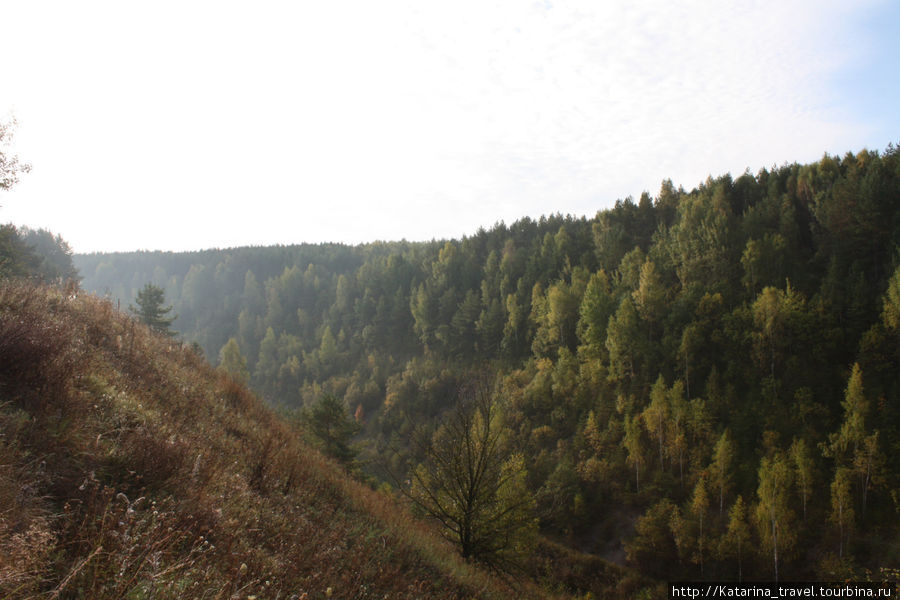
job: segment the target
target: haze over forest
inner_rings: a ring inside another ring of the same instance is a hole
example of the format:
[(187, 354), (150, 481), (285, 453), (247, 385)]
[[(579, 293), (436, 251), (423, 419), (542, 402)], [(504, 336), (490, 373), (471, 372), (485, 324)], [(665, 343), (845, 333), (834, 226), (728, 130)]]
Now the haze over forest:
[(173, 328), (275, 406), (302, 415), (333, 396), (359, 429), (349, 463), (367, 476), (396, 485), (390, 473), (411, 473), (428, 458), (410, 441), (439, 426), (471, 381), (488, 376), (492, 393), (501, 404), (505, 431), (523, 459), (522, 472), (541, 534), (656, 578), (755, 578), (847, 578), (897, 564), (898, 473), (900, 261), (900, 154), (892, 145), (882, 153), (867, 150), (735, 177), (724, 174), (689, 192), (665, 182), (657, 195), (622, 201), (591, 219), (556, 215), (501, 224), (452, 241), (239, 248), (188, 253), (130, 253), (75, 255), (85, 289), (128, 303), (148, 281), (162, 288), (173, 307)]
[[(0, 349), (8, 358), (0, 372), (6, 400), (0, 415), (14, 436), (3, 451), (14, 475), (0, 482), (0, 495), (35, 489), (3, 526), (6, 586), (55, 595), (75, 581), (69, 594), (178, 593), (194, 587), (225, 597), (247, 582), (263, 592), (274, 577), (282, 591), (304, 589), (331, 596), (320, 575), (364, 598), (370, 585), (396, 591), (397, 579), (382, 574), (407, 572), (436, 597), (462, 597), (479, 585), (485, 597), (503, 597), (509, 584), (529, 595), (660, 595), (670, 580), (864, 580), (896, 577), (900, 475), (900, 151), (890, 144), (883, 152), (867, 150), (740, 175), (713, 177), (689, 192), (665, 180), (657, 194), (626, 199), (590, 218), (554, 215), (499, 224), (450, 241), (250, 247), (201, 251), (74, 254), (61, 236), (11, 225), (0, 227)], [(344, 551), (355, 527), (397, 550), (376, 563), (370, 544), (355, 550), (369, 557), (362, 570), (348, 557), (315, 572), (320, 550), (282, 522), (293, 506), (318, 523), (329, 508), (305, 498), (324, 485), (333, 508), (348, 511), (326, 534)], [(149, 494), (186, 537), (158, 536), (157, 511), (140, 513), (141, 540), (169, 562), (135, 563), (127, 539), (104, 523), (117, 500), (126, 520)], [(238, 530), (223, 524), (214, 500), (235, 493), (244, 500), (227, 508)], [(236, 572), (215, 548), (226, 542), (247, 549)], [(12, 187), (28, 167), (4, 155), (4, 187)], [(227, 456), (244, 453), (248, 460), (211, 464), (201, 484), (202, 456)], [(134, 566), (125, 590), (109, 574), (117, 561)], [(412, 514), (430, 524), (419, 535), (399, 525)], [(277, 565), (289, 556), (308, 565), (287, 575)], [(165, 469), (155, 467), (150, 455), (168, 456)], [(232, 492), (208, 486), (233, 481)], [(246, 534), (266, 530), (257, 542)]]
[(900, 149), (899, 4), (889, 0), (766, 2), (469, 2), (430, 6), (410, 0), (289, 5), (156, 2), (151, 8), (92, 0), (4, 6), (0, 47), (5, 63), (0, 105), (0, 229), (0, 598), (129, 598), (662, 598), (670, 581), (875, 581), (900, 579)]

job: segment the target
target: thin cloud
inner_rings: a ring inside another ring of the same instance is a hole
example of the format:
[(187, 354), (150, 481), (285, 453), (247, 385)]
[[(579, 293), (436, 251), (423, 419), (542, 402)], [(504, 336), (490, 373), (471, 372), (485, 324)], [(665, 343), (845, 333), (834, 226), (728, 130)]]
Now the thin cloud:
[(834, 76), (864, 59), (852, 17), (884, 6), (883, 2), (834, 3), (802, 0), (790, 3), (702, 2), (479, 2), (427, 3), (397, 0), (382, 2), (275, 3), (157, 3), (148, 9), (113, 3), (59, 4), (51, 11), (21, 3), (9, 11), (0, 53), (22, 58), (10, 67), (0, 101), (19, 115), (21, 153), (35, 169), (4, 203), (4, 218), (61, 232), (80, 251), (142, 247), (181, 249), (246, 244), (456, 237), (495, 222), (556, 212), (590, 214), (622, 197), (656, 190), (664, 177), (690, 188), (707, 177), (859, 148), (871, 131), (867, 118), (835, 100)]

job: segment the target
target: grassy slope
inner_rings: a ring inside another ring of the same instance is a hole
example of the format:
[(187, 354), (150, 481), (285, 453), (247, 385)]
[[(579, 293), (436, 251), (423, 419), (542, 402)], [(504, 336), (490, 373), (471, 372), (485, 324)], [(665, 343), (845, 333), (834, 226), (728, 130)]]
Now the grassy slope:
[(150, 333), (105, 302), (88, 296), (71, 298), (58, 291), (0, 282), (0, 597), (31, 598), (323, 598), (328, 596), (343, 598), (445, 598), (537, 596), (527, 584), (513, 592), (497, 580), (463, 562), (431, 530), (415, 522), (391, 500), (351, 480), (313, 450), (249, 392), (176, 343)]

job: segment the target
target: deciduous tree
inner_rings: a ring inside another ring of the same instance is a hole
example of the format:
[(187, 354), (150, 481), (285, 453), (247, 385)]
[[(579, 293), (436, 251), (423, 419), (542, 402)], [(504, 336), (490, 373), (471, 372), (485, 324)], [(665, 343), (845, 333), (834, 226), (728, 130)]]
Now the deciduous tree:
[(866, 436), (866, 418), (868, 414), (868, 402), (864, 394), (862, 369), (859, 364), (855, 363), (848, 381), (842, 405), (844, 412), (844, 417), (839, 431), (829, 435), (829, 444), (826, 449), (827, 454), (842, 463), (852, 459)]
[(9, 146), (16, 126), (16, 120), (12, 118), (5, 121), (0, 121), (0, 190), (7, 190), (17, 183), (19, 174), (29, 172), (31, 168), (29, 164), (21, 162), (15, 154), (9, 153), (3, 149)]
[(429, 442), (422, 448), (425, 458), (411, 474), (412, 484), (406, 493), (428, 515), (442, 524), (445, 536), (456, 544), (464, 558), (476, 560), (499, 570), (509, 569), (527, 548), (537, 525), (532, 514), (534, 501), (527, 489), (525, 464), (522, 454), (515, 453), (504, 424), (501, 400), (495, 397), (487, 383), (478, 381), (463, 387), (458, 405), (445, 418)]
[(610, 293), (610, 280), (603, 269), (593, 274), (587, 284), (579, 310), (579, 319), (577, 327), (578, 335), (582, 344), (588, 348), (590, 353), (599, 354), (605, 350), (606, 331), (610, 317), (615, 309), (614, 301)]
[(880, 479), (884, 458), (879, 448), (879, 432), (875, 431), (874, 433), (865, 437), (858, 447), (853, 459), (853, 467), (858, 477), (862, 499), (862, 517), (865, 518), (867, 505), (868, 492), (873, 483), (877, 483)]
[(738, 582), (742, 581), (743, 550), (751, 540), (751, 534), (749, 525), (747, 521), (747, 509), (742, 497), (738, 496), (730, 510), (727, 530), (720, 543), (720, 554), (724, 556), (735, 556), (738, 564)]
[(701, 575), (702, 577), (704, 570), (704, 565), (705, 537), (706, 533), (704, 527), (709, 506), (709, 497), (706, 480), (706, 476), (702, 474), (698, 480), (695, 486), (690, 506), (690, 513), (697, 522), (699, 527), (697, 538), (696, 551), (693, 557), (694, 562), (699, 563)]
[(796, 536), (792, 526), (793, 516), (788, 506), (788, 502), (791, 471), (786, 459), (779, 451), (772, 456), (767, 456), (762, 458), (758, 473), (759, 484), (758, 489), (757, 521), (763, 548), (771, 552), (774, 569), (774, 579), (778, 582), (780, 561), (795, 542)]
[(643, 341), (640, 335), (638, 316), (633, 303), (629, 297), (624, 297), (616, 312), (610, 319), (607, 329), (606, 347), (609, 353), (611, 378), (618, 381), (626, 380), (630, 385), (635, 376), (636, 364), (641, 352)]
[(709, 470), (711, 477), (711, 482), (718, 493), (719, 507), (720, 516), (723, 512), (724, 504), (724, 497), (731, 484), (732, 476), (732, 471), (735, 453), (734, 444), (727, 429), (722, 434), (717, 442), (713, 452), (713, 460)]
[(814, 479), (815, 464), (809, 447), (802, 438), (795, 438), (789, 451), (789, 455), (792, 462), (796, 475), (797, 491), (801, 498), (802, 509), (803, 513), (803, 520), (806, 521), (807, 511), (807, 502), (812, 492)]
[(665, 466), (664, 459), (664, 451), (666, 447), (666, 434), (670, 427), (670, 421), (671, 414), (668, 390), (661, 374), (652, 387), (650, 393), (650, 403), (644, 411), (643, 416), (647, 429), (651, 436), (655, 438), (657, 443), (660, 469), (663, 470)]
[(643, 439), (641, 421), (640, 415), (634, 416), (626, 415), (624, 423), (624, 438), (623, 443), (627, 451), (627, 463), (635, 468), (635, 475), (636, 491), (640, 491), (640, 471), (645, 462), (644, 449), (645, 445)]
[(837, 526), (839, 539), (839, 557), (843, 557), (845, 542), (853, 528), (854, 520), (854, 512), (852, 506), (852, 494), (851, 473), (849, 469), (844, 467), (838, 467), (831, 485), (831, 511), (828, 519)]
[(882, 320), (886, 328), (893, 331), (900, 330), (900, 267), (898, 267), (890, 279), (883, 300)]
[(219, 355), (219, 367), (231, 375), (236, 380), (246, 384), (249, 380), (249, 373), (246, 358), (242, 355), (236, 338), (231, 337), (225, 345), (221, 348)]

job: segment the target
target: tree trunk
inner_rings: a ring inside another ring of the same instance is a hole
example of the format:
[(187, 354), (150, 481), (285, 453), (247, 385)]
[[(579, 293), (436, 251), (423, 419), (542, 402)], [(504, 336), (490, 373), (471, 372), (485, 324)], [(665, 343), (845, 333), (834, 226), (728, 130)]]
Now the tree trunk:
[(699, 552), (700, 563), (701, 579), (704, 575), (703, 552), (703, 516), (701, 512), (699, 521), (700, 529), (699, 540), (698, 538)]
[(842, 558), (843, 546), (843, 538), (844, 540), (843, 528), (842, 503), (840, 503), (838, 508), (839, 512), (838, 518), (839, 522), (839, 558)]
[(777, 533), (777, 529), (776, 520), (773, 513), (772, 522), (773, 548), (774, 566), (774, 577), (776, 584), (778, 581), (778, 554)]

